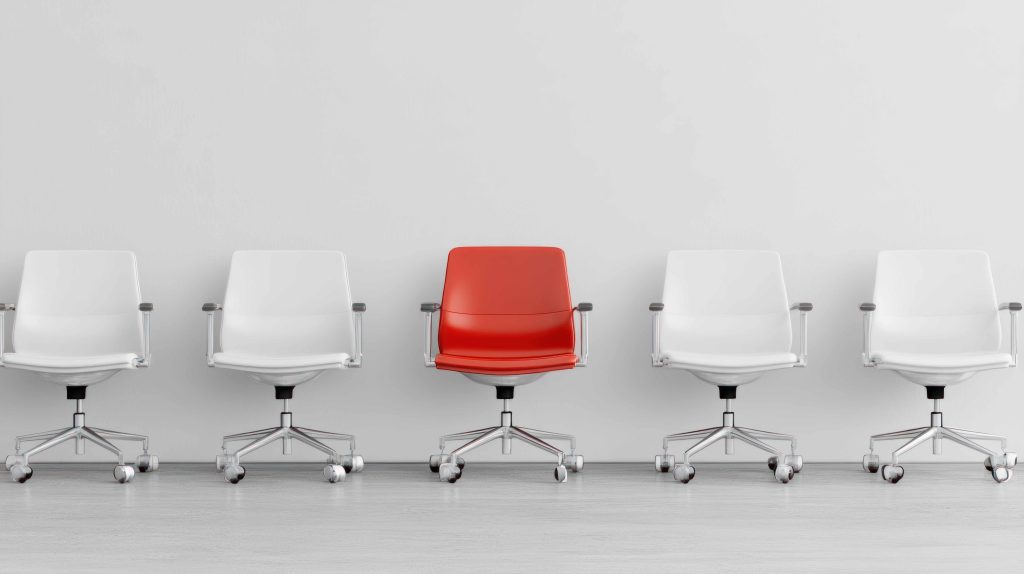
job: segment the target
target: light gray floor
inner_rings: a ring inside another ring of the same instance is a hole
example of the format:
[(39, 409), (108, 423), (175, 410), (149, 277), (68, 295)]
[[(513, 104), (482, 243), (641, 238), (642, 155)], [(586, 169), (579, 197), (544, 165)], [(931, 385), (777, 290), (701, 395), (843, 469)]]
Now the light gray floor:
[(809, 463), (790, 485), (778, 485), (763, 464), (697, 464), (697, 478), (685, 486), (645, 464), (591, 464), (563, 485), (553, 482), (550, 465), (468, 464), (464, 478), (454, 485), (439, 482), (422, 464), (369, 464), (364, 472), (336, 485), (324, 483), (317, 464), (250, 464), (246, 479), (236, 486), (226, 484), (211, 465), (164, 464), (157, 473), (140, 475), (128, 486), (113, 482), (108, 464), (37, 464), (35, 477), (24, 485), (0, 482), (0, 572), (119, 572), (125, 566), (139, 572), (464, 572), (666, 572), (931, 572), (1020, 571), (1024, 536), (1024, 476), (998, 486), (978, 464), (906, 464), (907, 475), (899, 485), (890, 485), (852, 465)]

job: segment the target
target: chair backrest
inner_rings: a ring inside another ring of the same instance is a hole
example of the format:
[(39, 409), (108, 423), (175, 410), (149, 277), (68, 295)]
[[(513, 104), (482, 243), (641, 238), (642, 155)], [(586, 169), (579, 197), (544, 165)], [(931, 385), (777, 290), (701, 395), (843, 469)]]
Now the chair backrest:
[(254, 356), (281, 356), (338, 353), (351, 353), (354, 336), (352, 305), (346, 260), (343, 253), (335, 251), (238, 251), (233, 254), (223, 306), (220, 343), (222, 351)]
[(439, 324), (438, 345), (442, 353), (469, 357), (502, 358), (536, 357), (573, 353), (575, 344), (573, 312), (564, 252), (555, 247), (458, 247), (449, 252)]
[(792, 331), (780, 257), (776, 252), (712, 250), (708, 251), (674, 251), (669, 253), (664, 284), (661, 345), (665, 350), (719, 354), (745, 354), (789, 351), (792, 343)]
[(872, 321), (871, 346), (874, 351), (940, 353), (987, 352), (999, 351), (1001, 332), (996, 295), (988, 255), (983, 251), (960, 250), (919, 250), (915, 251), (881, 251), (878, 256), (874, 296), (876, 307)]
[(82, 356), (106, 354), (139, 353), (143, 352), (142, 319), (138, 307), (141, 299), (136, 259), (131, 251), (31, 251), (26, 255), (13, 334), (13, 344), (15, 352), (59, 356)]

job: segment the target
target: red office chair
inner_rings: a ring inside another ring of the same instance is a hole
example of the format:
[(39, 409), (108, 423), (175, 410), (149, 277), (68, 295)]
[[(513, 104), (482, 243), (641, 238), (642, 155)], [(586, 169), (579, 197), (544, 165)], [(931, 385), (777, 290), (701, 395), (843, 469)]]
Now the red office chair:
[[(420, 310), (425, 313), (425, 340), (424, 359), (426, 366), (461, 373), (475, 382), (496, 387), (497, 398), (504, 402), (499, 426), (442, 436), (440, 440), (441, 454), (432, 455), (429, 460), (431, 470), (439, 473), (440, 479), (452, 483), (460, 478), (465, 461), (459, 456), (500, 437), (503, 455), (511, 453), (511, 439), (515, 438), (558, 456), (555, 477), (558, 482), (566, 482), (567, 469), (576, 472), (583, 470), (583, 456), (575, 454), (574, 436), (513, 426), (509, 406), (515, 387), (535, 381), (547, 372), (586, 366), (588, 352), (587, 313), (593, 309), (590, 303), (580, 303), (575, 309), (571, 303), (564, 251), (550, 247), (458, 247), (449, 253), (442, 303), (423, 303)], [(576, 356), (574, 311), (580, 311), (581, 355)], [(438, 333), (438, 355), (433, 355), (433, 314), (440, 310)], [(444, 454), (446, 441), (472, 439), (448, 454)], [(571, 446), (569, 454), (543, 440), (567, 440)]]

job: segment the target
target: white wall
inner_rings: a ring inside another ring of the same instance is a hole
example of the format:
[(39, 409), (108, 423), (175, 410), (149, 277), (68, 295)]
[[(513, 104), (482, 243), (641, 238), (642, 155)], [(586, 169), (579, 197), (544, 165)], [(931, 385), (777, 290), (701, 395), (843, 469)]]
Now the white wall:
[[(436, 449), (435, 435), (498, 423), (494, 390), (421, 366), (419, 302), (439, 299), (447, 249), (466, 244), (550, 244), (567, 250), (575, 299), (594, 302), (591, 367), (557, 374), (519, 391), (514, 407), (520, 424), (577, 433), (588, 460), (651, 460), (664, 434), (718, 423), (721, 407), (715, 389), (682, 372), (650, 368), (647, 303), (659, 297), (665, 252), (682, 248), (764, 248), (781, 252), (792, 298), (813, 301), (810, 368), (778, 373), (740, 390), (738, 423), (796, 433), (808, 460), (860, 460), (869, 434), (926, 424), (930, 407), (920, 387), (859, 366), (860, 302), (871, 297), (875, 252), (884, 248), (968, 247), (990, 252), (1001, 300), (1024, 299), (1020, 224), (1024, 119), (1024, 5), (1014, 2), (758, 2), (501, 2), (455, 1), (271, 2), (70, 2), (3, 2), (0, 15), (0, 300), (15, 301), (25, 251), (55, 248), (133, 249), (139, 255), (145, 299), (155, 301), (153, 369), (121, 375), (89, 391), (90, 423), (148, 433), (164, 460), (210, 460), (222, 434), (273, 425), (279, 408), (269, 389), (204, 365), (204, 301), (222, 298), (230, 252), (239, 248), (333, 248), (349, 254), (354, 295), (366, 303), (366, 367), (359, 371), (329, 374), (297, 391), (295, 423), (356, 433), (367, 461), (421, 460)], [(947, 423), (1006, 434), (1024, 450), (1021, 372), (986, 373), (948, 392)], [(9, 450), (14, 434), (56, 427), (71, 420), (63, 390), (19, 371), (0, 371), (0, 436)], [(950, 446), (945, 459), (975, 460), (978, 456)], [(518, 446), (516, 458), (540, 458)], [(70, 446), (47, 457), (71, 458)], [(741, 446), (740, 459), (762, 458)]]

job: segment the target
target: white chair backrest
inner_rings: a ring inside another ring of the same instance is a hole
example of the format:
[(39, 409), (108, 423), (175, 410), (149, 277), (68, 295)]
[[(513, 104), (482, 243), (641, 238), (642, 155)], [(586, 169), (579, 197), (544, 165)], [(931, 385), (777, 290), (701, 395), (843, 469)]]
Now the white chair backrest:
[(873, 351), (891, 351), (914, 353), (958, 353), (999, 351), (1001, 332), (996, 295), (988, 255), (981, 251), (957, 250), (920, 250), (916, 251), (881, 251), (878, 256), (873, 303), (877, 306), (872, 320), (871, 347)]
[(13, 334), (13, 347), (16, 352), (57, 356), (82, 356), (106, 354), (139, 353), (143, 351), (142, 318), (138, 308), (141, 298), (135, 253), (124, 251), (32, 251), (26, 255)]
[(343, 253), (334, 251), (240, 251), (233, 254), (223, 309), (220, 343), (222, 351), (255, 356), (279, 356), (336, 353), (351, 353), (354, 336), (353, 314), (346, 260)]
[(791, 351), (792, 335), (787, 297), (779, 254), (767, 251), (674, 251), (669, 253), (664, 284), (661, 347), (665, 350), (719, 354), (741, 354)]

